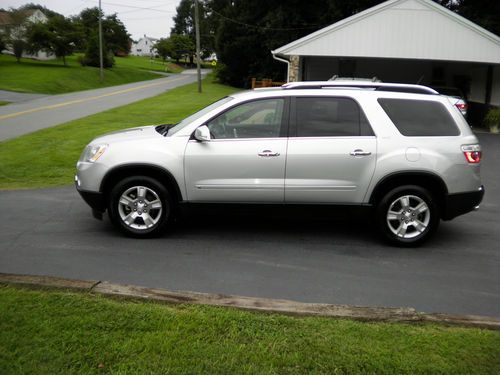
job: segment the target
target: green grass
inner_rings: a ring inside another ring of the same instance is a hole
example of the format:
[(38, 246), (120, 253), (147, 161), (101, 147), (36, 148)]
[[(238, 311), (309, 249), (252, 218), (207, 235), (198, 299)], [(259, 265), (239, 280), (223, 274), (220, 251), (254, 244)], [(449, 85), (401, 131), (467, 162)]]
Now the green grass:
[(56, 291), (34, 290), (0, 285), (0, 374), (16, 374), (247, 374), (498, 374), (500, 370), (500, 333), (495, 331), (429, 325), (373, 323), (314, 317), (293, 317), (276, 314), (255, 313), (226, 308), (189, 305), (165, 305), (147, 302), (117, 300), (95, 295)]
[(10, 102), (4, 101), (0, 101), (0, 106), (4, 106), (5, 105), (10, 104)]
[(17, 63), (14, 57), (0, 54), (0, 89), (21, 92), (56, 94), (111, 86), (133, 82), (154, 79), (162, 76), (149, 72), (134, 66), (121, 65), (121, 58), (117, 58), (117, 64), (111, 69), (106, 69), (104, 83), (99, 82), (99, 69), (92, 67), (82, 67), (77, 61), (77, 56), (68, 56), (68, 66), (64, 66), (60, 60), (39, 61), (30, 59), (21, 59), (21, 63)]
[(115, 130), (144, 125), (166, 123), (175, 123), (190, 114), (222, 97), (234, 92), (234, 88), (218, 84), (212, 82), (213, 77), (209, 76), (204, 82), (202, 95), (197, 93), (197, 84), (183, 86), (153, 98), (147, 99), (131, 104), (30, 134), (11, 140), (0, 143), (0, 189), (33, 188), (63, 185), (72, 183), (75, 170), (75, 166), (79, 156), (86, 144), (98, 135)]
[(184, 69), (180, 66), (174, 63), (168, 61), (163, 63), (163, 60), (157, 58), (151, 59), (147, 57), (139, 56), (128, 56), (126, 57), (115, 57), (115, 61), (117, 66), (122, 67), (134, 68), (139, 69), (157, 71), (171, 73), (181, 73)]

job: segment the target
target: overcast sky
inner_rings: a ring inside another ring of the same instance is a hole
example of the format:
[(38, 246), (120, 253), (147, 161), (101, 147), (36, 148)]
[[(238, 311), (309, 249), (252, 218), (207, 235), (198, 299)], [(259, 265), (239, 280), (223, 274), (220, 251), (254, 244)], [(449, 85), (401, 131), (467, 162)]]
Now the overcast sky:
[[(102, 8), (105, 15), (116, 13), (118, 14), (118, 18), (123, 22), (134, 40), (137, 40), (145, 34), (153, 38), (167, 37), (173, 24), (172, 18), (176, 13), (176, 8), (181, 0), (101, 0)], [(31, 0), (0, 0), (0, 8), (8, 8), (12, 7), (16, 8), (30, 2), (42, 5), (52, 10), (67, 16), (79, 14), (81, 10), (91, 7), (98, 6), (98, 0)]]

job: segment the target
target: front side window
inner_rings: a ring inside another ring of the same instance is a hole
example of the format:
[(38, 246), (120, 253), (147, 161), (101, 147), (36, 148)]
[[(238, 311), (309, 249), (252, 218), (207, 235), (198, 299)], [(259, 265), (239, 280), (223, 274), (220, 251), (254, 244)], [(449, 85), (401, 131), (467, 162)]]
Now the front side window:
[(353, 100), (349, 98), (335, 97), (298, 97), (296, 100), (296, 109), (297, 137), (327, 137), (350, 136), (365, 136), (374, 135), (365, 117), (358, 104)]
[(389, 98), (379, 98), (378, 102), (387, 114), (400, 133), (405, 136), (458, 136), (460, 133), (451, 115), (442, 103), (426, 100), (395, 99)]
[(283, 98), (274, 98), (243, 103), (232, 108), (208, 122), (207, 125), (210, 131), (212, 138), (217, 139), (256, 138), (268, 138), (279, 137), (282, 124), (284, 104), (285, 102)]

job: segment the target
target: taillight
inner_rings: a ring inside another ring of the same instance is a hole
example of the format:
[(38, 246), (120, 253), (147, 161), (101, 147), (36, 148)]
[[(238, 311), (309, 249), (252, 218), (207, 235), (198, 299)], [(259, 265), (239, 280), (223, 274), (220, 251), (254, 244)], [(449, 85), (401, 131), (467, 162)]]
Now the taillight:
[(466, 111), (468, 107), (469, 106), (465, 103), (456, 103), (455, 105), (458, 109), (462, 111)]
[(476, 144), (474, 145), (463, 145), (461, 148), (468, 163), (472, 164), (476, 164), (480, 162), (482, 154), (480, 145)]

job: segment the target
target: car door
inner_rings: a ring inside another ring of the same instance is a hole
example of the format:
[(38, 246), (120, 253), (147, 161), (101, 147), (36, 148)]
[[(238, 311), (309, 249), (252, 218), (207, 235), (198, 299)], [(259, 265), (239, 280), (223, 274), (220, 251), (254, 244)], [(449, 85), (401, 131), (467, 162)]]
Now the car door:
[(362, 203), (375, 168), (377, 147), (376, 138), (358, 103), (351, 98), (345, 97), (321, 96), (323, 97), (298, 97), (293, 99), (291, 114), (292, 128), (288, 144), (285, 186), (285, 201), (293, 203)]
[(288, 123), (288, 100), (284, 98), (267, 98), (241, 103), (229, 109), (207, 122), (211, 137), (209, 141), (200, 142), (194, 139), (189, 140), (185, 153), (185, 177), (188, 201), (197, 202), (284, 202), (284, 181), (287, 140), (286, 135)]

